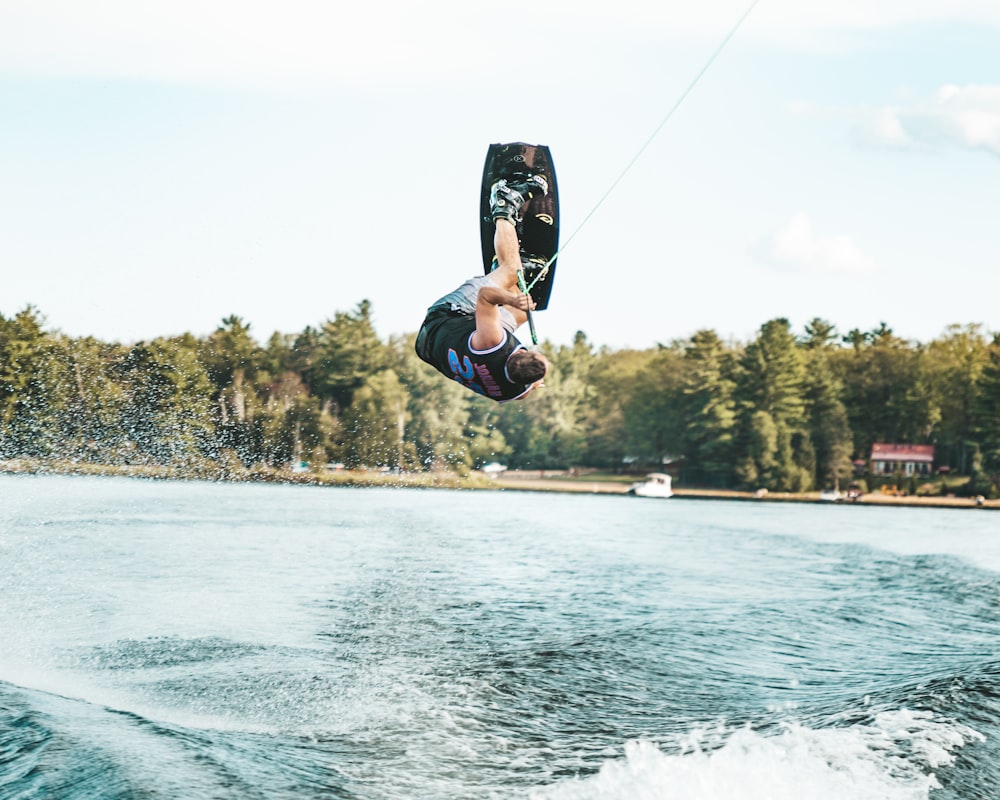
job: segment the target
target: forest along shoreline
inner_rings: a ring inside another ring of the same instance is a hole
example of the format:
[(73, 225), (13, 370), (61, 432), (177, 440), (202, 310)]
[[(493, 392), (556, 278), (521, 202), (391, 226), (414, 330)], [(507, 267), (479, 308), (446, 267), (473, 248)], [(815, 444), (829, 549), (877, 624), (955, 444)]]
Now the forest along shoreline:
[[(387, 472), (379, 470), (322, 470), (297, 473), (287, 469), (261, 468), (234, 470), (205, 470), (194, 474), (176, 468), (144, 465), (106, 465), (83, 462), (55, 462), (32, 459), (0, 460), (0, 474), (127, 477), (154, 480), (198, 480), (214, 482), (259, 482), (325, 486), (419, 488), (607, 494), (629, 497), (628, 489), (640, 476), (610, 476), (599, 474), (578, 474), (574, 471), (542, 470), (510, 470), (495, 478), (476, 470), (465, 476), (447, 472)], [(873, 506), (1000, 510), (1000, 501), (950, 496), (896, 496), (875, 492), (864, 494), (856, 499), (826, 500), (817, 492), (798, 493), (689, 488), (674, 486), (672, 499), (691, 500), (706, 499), (754, 502), (791, 502), (846, 506)], [(648, 503), (656, 498), (634, 498)]]
[[(550, 363), (545, 389), (522, 403), (486, 403), (455, 381), (445, 380), (416, 356), (413, 332), (380, 339), (374, 327), (371, 304), (363, 300), (353, 312), (338, 312), (319, 327), (308, 326), (299, 333), (275, 333), (262, 345), (246, 320), (231, 314), (209, 335), (186, 334), (136, 343), (107, 342), (46, 330), (44, 317), (31, 306), (9, 319), (0, 314), (0, 459), (37, 459), (49, 464), (109, 464), (129, 466), (128, 474), (195, 479), (287, 481), (291, 468), (300, 482), (499, 488), (474, 477), (476, 468), (493, 461), (513, 469), (575, 469), (626, 484), (635, 479), (620, 473), (640, 466), (681, 468), (677, 487), (734, 487), (771, 501), (838, 487), (905, 496), (1000, 499), (1000, 333), (990, 334), (980, 325), (952, 326), (929, 344), (902, 339), (883, 323), (876, 330), (839, 333), (833, 324), (816, 317), (797, 333), (786, 318), (771, 319), (748, 341), (724, 340), (713, 330), (638, 351), (596, 346), (580, 330), (571, 344), (542, 343)], [(922, 447), (919, 474), (883, 474), (872, 457), (878, 445)], [(344, 466), (363, 474), (328, 476), (322, 467)], [(726, 492), (715, 497), (750, 498)]]

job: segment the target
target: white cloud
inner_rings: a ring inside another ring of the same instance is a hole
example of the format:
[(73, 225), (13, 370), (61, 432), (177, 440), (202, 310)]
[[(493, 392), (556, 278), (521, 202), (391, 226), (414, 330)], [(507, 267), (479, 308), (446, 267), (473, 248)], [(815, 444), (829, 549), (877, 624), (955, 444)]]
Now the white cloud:
[(784, 270), (812, 273), (858, 275), (872, 272), (875, 268), (875, 261), (860, 250), (848, 236), (838, 235), (823, 237), (817, 235), (807, 214), (799, 212), (787, 224), (752, 247), (751, 254), (759, 260)]
[[(0, 6), (0, 73), (90, 76), (278, 87), (413, 80), (438, 77), (479, 79), (517, 68), (534, 42), (551, 55), (561, 46), (590, 53), (599, 42), (642, 40), (664, 43), (700, 37), (716, 43), (749, 7), (749, 0), (713, 0), (695, 4), (674, 0), (652, 3), (647, 0), (541, 0), (527, 8), (506, 9), (467, 0), (372, 0), (363, 4), (322, 0), (146, 0), (5, 0)], [(740, 32), (740, 38), (778, 40), (797, 47), (828, 46), (855, 32), (890, 28), (899, 24), (953, 22), (1000, 27), (1000, 5), (993, 0), (851, 0), (817, 5), (794, 0), (761, 0)]]
[(130, 0), (101, 0), (83, 4), (68, 0), (23, 1), (15, 0), (0, 7), (0, 71), (58, 76), (97, 76), (245, 86), (281, 87), (371, 82), (389, 76), (399, 80), (456, 69), (456, 65), (475, 64), (484, 54), (474, 52), (476, 37), (468, 35), (468, 16), (455, 1), (435, 0), (428, 6), (387, 0), (359, 4), (306, 0), (286, 0), (280, 4), (261, 0), (178, 0), (135, 3)]
[(976, 85), (961, 87), (948, 84), (940, 89), (932, 100), (905, 106), (888, 106), (865, 113), (859, 127), (864, 140), (879, 145), (893, 147), (934, 146), (948, 144), (971, 149), (982, 149), (1000, 157), (1000, 85)]
[(883, 144), (896, 147), (905, 147), (912, 144), (912, 140), (904, 127), (897, 110), (892, 108), (883, 108), (876, 111), (871, 121), (871, 134), (874, 141)]
[(959, 23), (993, 27), (1000, 26), (1000, 5), (991, 0), (881, 0), (842, 0), (836, 3), (804, 3), (799, 0), (766, 0), (756, 9), (747, 26), (748, 34), (810, 49), (828, 49), (834, 46), (863, 46), (863, 42), (855, 38), (856, 34), (910, 25)]

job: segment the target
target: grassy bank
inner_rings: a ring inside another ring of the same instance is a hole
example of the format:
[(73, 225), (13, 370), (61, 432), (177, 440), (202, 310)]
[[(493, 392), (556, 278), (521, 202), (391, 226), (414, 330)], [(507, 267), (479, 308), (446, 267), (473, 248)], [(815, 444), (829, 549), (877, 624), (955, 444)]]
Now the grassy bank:
[(113, 465), (63, 460), (15, 459), (0, 462), (0, 473), (15, 474), (48, 474), (128, 477), (159, 480), (191, 480), (277, 483), (328, 486), (378, 486), (420, 488), (455, 488), (460, 489), (497, 488), (490, 479), (480, 473), (474, 473), (466, 477), (446, 472), (388, 473), (372, 470), (318, 470), (301, 472), (264, 466), (248, 468), (237, 465), (221, 465), (211, 462), (178, 466), (150, 465)]

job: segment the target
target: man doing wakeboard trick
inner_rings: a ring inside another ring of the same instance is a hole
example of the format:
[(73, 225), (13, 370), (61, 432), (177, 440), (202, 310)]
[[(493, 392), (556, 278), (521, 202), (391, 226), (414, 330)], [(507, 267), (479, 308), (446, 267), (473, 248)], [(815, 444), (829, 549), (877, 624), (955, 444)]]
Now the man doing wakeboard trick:
[(497, 266), (490, 274), (471, 278), (455, 290), (436, 301), (428, 310), (415, 342), (415, 349), (421, 359), (474, 392), (499, 402), (522, 399), (542, 383), (549, 363), (540, 352), (528, 350), (513, 334), (526, 321), (535, 304), (530, 295), (518, 289), (518, 274), (522, 267), (517, 227), (524, 209), (534, 194), (547, 194), (547, 180), (541, 175), (523, 175), (515, 178), (498, 180), (490, 189), (490, 208), (495, 227), (494, 244)]

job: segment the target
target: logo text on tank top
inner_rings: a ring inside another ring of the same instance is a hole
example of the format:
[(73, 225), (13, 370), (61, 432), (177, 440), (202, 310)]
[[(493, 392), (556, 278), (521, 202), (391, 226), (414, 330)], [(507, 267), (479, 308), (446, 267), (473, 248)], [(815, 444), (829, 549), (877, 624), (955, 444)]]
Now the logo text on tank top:
[(504, 395), (501, 389), (485, 364), (473, 363), (467, 354), (460, 358), (454, 349), (448, 349), (448, 363), (455, 380), (476, 393), (494, 398), (500, 398)]

